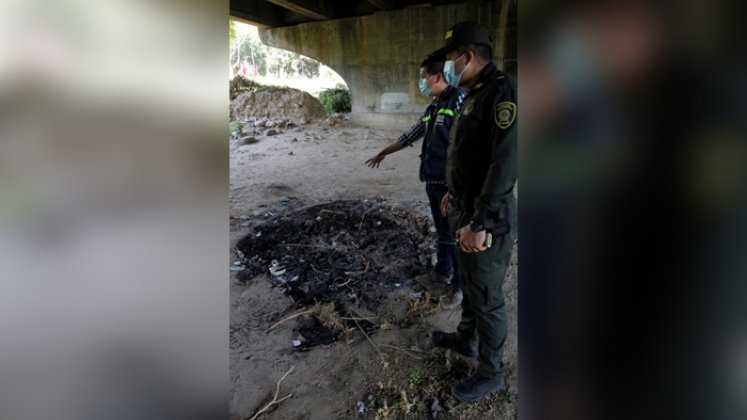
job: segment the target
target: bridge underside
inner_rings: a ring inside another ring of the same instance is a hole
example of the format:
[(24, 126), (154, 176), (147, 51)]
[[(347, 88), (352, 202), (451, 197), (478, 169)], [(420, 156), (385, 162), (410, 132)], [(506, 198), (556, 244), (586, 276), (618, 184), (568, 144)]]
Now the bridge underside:
[(418, 91), (418, 67), (423, 58), (441, 45), (443, 34), (454, 23), (465, 20), (478, 20), (494, 34), (494, 59), (499, 67), (515, 75), (517, 66), (516, 33), (516, 0), (480, 1), (459, 2), (451, 1), (433, 1), (429, 2), (377, 0), (354, 0), (345, 2), (286, 0), (256, 1), (237, 1), (231, 1), (231, 17), (263, 27), (259, 34), (266, 45), (293, 51), (315, 59), (332, 68), (346, 80), (352, 96), (352, 121), (372, 126), (407, 128), (430, 101)]

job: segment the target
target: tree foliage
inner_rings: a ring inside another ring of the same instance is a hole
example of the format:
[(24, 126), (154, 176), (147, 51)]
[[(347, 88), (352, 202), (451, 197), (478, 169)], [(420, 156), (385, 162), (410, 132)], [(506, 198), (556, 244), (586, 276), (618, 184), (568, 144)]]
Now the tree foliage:
[(246, 60), (256, 68), (258, 74), (265, 76), (272, 75), (277, 77), (286, 76), (304, 76), (309, 78), (318, 77), (320, 72), (320, 64), (316, 60), (285, 50), (269, 47), (263, 44), (255, 27), (239, 24), (232, 21), (230, 27), (231, 46), (230, 51), (230, 62), (233, 73), (238, 73), (243, 61)]

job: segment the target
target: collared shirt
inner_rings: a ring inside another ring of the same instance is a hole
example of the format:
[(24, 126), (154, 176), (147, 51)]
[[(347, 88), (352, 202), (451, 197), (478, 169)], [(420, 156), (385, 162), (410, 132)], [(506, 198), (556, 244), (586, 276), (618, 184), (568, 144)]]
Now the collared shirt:
[(429, 104), (421, 118), (396, 140), (404, 146), (410, 146), (420, 138), (424, 138), (421, 157), (420, 178), (422, 182), (441, 184), (446, 184), (446, 159), (451, 125), (463, 102), (466, 94), (466, 90), (453, 88), (449, 86), (436, 98)]

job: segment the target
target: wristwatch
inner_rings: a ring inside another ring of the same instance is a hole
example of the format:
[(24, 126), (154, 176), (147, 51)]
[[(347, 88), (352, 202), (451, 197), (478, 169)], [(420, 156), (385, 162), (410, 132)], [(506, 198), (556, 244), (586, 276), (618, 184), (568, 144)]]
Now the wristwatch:
[(469, 225), (471, 230), (476, 233), (479, 232), (484, 231), (485, 229), (485, 227), (481, 224), (478, 223), (474, 221), (471, 221)]

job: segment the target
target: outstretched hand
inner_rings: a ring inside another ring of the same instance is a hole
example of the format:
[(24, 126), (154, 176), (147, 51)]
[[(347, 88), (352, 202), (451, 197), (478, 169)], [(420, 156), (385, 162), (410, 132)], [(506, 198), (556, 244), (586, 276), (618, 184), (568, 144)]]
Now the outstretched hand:
[(369, 159), (365, 162), (369, 167), (374, 168), (378, 168), (381, 162), (385, 157), (386, 156), (380, 153), (373, 157), (373, 158)]

